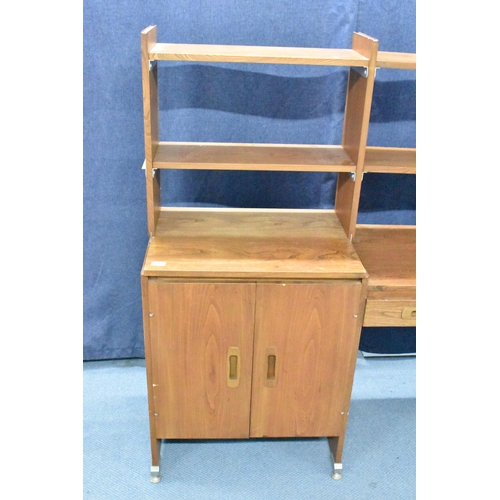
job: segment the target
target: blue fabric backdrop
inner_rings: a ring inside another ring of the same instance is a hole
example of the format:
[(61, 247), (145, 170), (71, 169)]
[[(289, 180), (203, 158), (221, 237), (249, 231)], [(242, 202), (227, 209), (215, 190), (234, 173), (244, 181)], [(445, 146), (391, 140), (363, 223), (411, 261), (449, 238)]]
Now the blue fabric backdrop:
[[(120, 1), (84, 0), (84, 222), (84, 360), (144, 357), (140, 283), (140, 271), (148, 238), (147, 232), (144, 173), (141, 169), (144, 158), (140, 48), (140, 31), (150, 25), (157, 25), (158, 41), (165, 42), (350, 48), (353, 31), (360, 31), (379, 39), (379, 50), (416, 52), (415, 0), (317, 0), (310, 2), (295, 0), (235, 0)], [(160, 128), (161, 140), (196, 141), (340, 144), (347, 72), (346, 68), (277, 65), (170, 63), (159, 64)], [(163, 204), (228, 206), (330, 208), (334, 204), (336, 175), (319, 173), (166, 171), (162, 173)], [(378, 70), (368, 140), (371, 145), (415, 147), (415, 71)], [(359, 222), (415, 223), (415, 176), (366, 175), (363, 184)]]

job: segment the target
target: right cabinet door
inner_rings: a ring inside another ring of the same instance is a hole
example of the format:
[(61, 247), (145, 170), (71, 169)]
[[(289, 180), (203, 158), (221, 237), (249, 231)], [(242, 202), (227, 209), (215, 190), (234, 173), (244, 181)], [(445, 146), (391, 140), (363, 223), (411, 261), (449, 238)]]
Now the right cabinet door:
[(359, 340), (357, 326), (362, 286), (360, 281), (342, 281), (327, 283), (293, 284), (257, 284), (256, 305), (250, 437), (337, 436), (343, 434), (347, 417)]

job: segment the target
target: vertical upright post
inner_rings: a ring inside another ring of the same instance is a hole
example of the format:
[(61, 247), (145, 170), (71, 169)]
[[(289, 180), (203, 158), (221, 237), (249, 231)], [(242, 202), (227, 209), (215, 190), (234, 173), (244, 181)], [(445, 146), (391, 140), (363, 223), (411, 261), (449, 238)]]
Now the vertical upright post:
[(160, 176), (160, 170), (153, 171), (153, 159), (159, 144), (159, 120), (157, 66), (150, 67), (149, 51), (156, 42), (156, 26), (150, 26), (141, 32), (142, 76), (144, 117), (144, 136), (146, 167), (146, 188), (148, 231), (150, 236), (154, 235), (161, 207)]
[(356, 166), (354, 175), (344, 172), (338, 173), (335, 207), (337, 215), (348, 237), (354, 238), (364, 165), (369, 122), (372, 100), (378, 48), (378, 40), (360, 33), (353, 33), (352, 48), (363, 56), (368, 58), (367, 75), (363, 75), (354, 68), (350, 68), (347, 88), (342, 145)]

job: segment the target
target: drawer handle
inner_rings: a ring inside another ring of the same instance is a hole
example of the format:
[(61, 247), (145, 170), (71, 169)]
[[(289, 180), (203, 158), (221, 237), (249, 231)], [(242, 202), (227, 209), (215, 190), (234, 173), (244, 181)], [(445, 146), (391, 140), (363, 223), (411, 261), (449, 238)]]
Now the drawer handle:
[(277, 349), (275, 346), (271, 346), (266, 349), (266, 369), (265, 386), (272, 387), (276, 386), (277, 380)]
[(227, 383), (228, 387), (234, 388), (239, 386), (240, 374), (240, 349), (237, 347), (230, 347), (228, 350), (227, 376)]
[(414, 307), (406, 307), (408, 308), (404, 308), (401, 315), (402, 319), (415, 319), (416, 317), (416, 308)]

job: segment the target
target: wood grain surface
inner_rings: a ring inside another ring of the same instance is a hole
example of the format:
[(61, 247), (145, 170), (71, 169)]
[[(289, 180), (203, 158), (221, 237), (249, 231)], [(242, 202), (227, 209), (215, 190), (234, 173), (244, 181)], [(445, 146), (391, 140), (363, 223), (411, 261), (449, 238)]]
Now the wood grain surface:
[[(157, 437), (177, 439), (244, 438), (249, 436), (249, 429), (255, 295), (255, 284), (167, 283), (149, 279), (149, 319), (151, 344), (149, 361), (152, 365), (153, 392)], [(227, 384), (229, 355), (235, 347), (239, 349), (239, 383), (231, 387)]]
[[(254, 360), (253, 364), (251, 437), (336, 436), (342, 434), (349, 407), (353, 371), (352, 356), (356, 357), (358, 341), (357, 326), (362, 284), (358, 281), (329, 284), (258, 284), (255, 329)], [(270, 351), (276, 355), (275, 371), (276, 383), (270, 386), (268, 379), (268, 358)]]
[(394, 327), (398, 326), (407, 327), (411, 327), (416, 326), (416, 301), (392, 300), (367, 300), (363, 325), (369, 327)]
[(411, 70), (416, 70), (416, 53), (387, 52), (389, 51), (379, 51), (377, 55), (377, 67), (384, 68), (402, 69)]
[(361, 278), (367, 275), (352, 245), (348, 240), (333, 211), (235, 209), (231, 210), (204, 209), (184, 210), (162, 210), (156, 235), (149, 243), (143, 269), (143, 275), (165, 277), (220, 278)]
[(355, 172), (356, 176), (354, 180), (350, 179), (350, 174), (342, 173), (338, 175), (337, 189), (335, 200), (335, 207), (340, 221), (348, 237), (352, 238), (355, 233), (365, 155), (375, 75), (375, 61), (378, 48), (378, 40), (359, 33), (353, 33), (352, 42), (353, 49), (361, 53), (370, 60), (367, 65), (368, 73), (365, 78), (352, 68), (349, 72), (343, 128), (342, 145), (356, 166)]
[(368, 298), (371, 298), (371, 293), (386, 287), (393, 290), (397, 287), (401, 287), (403, 293), (407, 293), (416, 287), (416, 226), (386, 225), (358, 225), (355, 238), (353, 243), (359, 256), (369, 275), (368, 290)]
[(321, 65), (332, 66), (363, 66), (367, 64), (367, 58), (353, 49), (288, 47), (221, 45), (156, 43), (149, 52), (150, 59), (157, 60), (196, 61), (215, 62), (233, 62), (279, 64)]
[(159, 144), (159, 114), (158, 91), (158, 75), (157, 66), (150, 69), (149, 58), (149, 51), (156, 43), (156, 39), (157, 35), (155, 26), (150, 26), (141, 32), (141, 55), (142, 77), (143, 101), (144, 131), (145, 160), (146, 166), (146, 201), (148, 221), (148, 233), (151, 235), (155, 233), (156, 225), (159, 218), (161, 203), (160, 174), (153, 175), (153, 160)]
[(354, 170), (354, 164), (341, 146), (303, 145), (242, 144), (232, 143), (173, 143), (161, 142), (154, 158), (154, 168), (193, 169), (293, 171), (329, 171), (333, 172)]
[(399, 148), (377, 147), (367, 147), (364, 166), (364, 172), (404, 174), (416, 174), (416, 148)]

